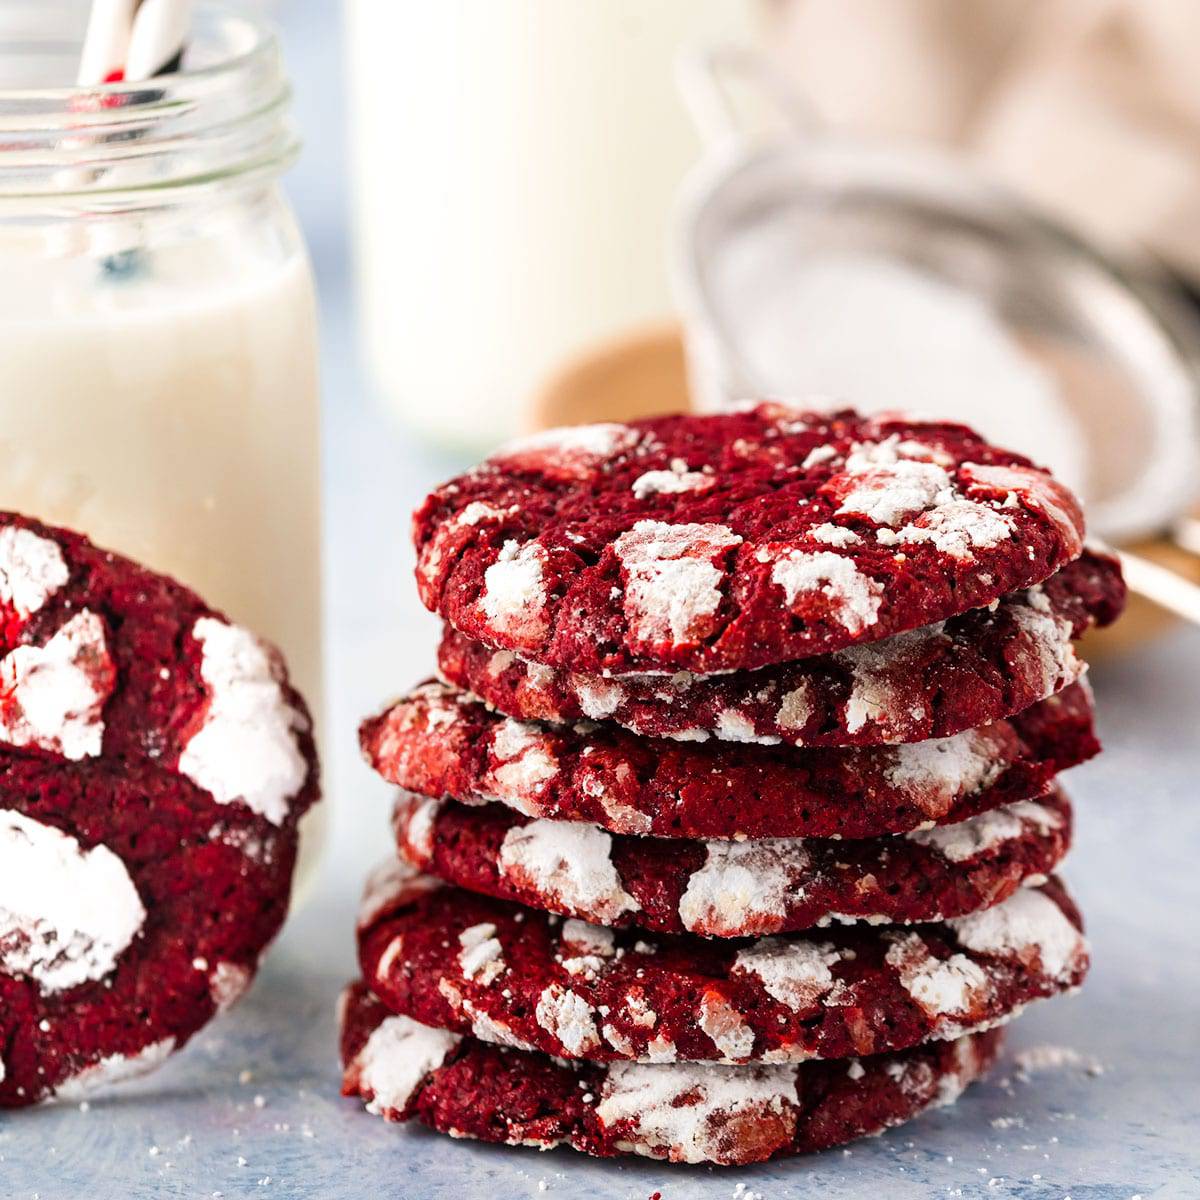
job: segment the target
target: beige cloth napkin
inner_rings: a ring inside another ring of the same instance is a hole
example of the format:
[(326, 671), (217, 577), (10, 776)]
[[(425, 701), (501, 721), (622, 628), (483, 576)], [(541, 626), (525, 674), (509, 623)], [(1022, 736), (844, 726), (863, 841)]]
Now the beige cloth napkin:
[(785, 57), (819, 115), (833, 127), (931, 140), (966, 150), (1005, 182), (1072, 221), (1113, 248), (1146, 246), (1200, 278), (1200, 0), (776, 0)]

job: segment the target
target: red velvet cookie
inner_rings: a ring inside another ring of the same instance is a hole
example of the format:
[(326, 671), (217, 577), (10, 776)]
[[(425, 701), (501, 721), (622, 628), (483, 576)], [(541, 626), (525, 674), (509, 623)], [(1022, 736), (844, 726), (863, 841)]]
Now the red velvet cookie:
[(221, 616), (180, 585), (97, 548), (78, 535), (0, 514), (0, 1013), (0, 1106), (23, 1105), (53, 1093), (65, 1095), (154, 1066), (242, 992), (286, 913), (300, 817), (318, 797), (318, 769), (306, 710), (275, 651)]
[[(784, 839), (697, 842), (611, 835), (593, 824), (526, 818), (499, 804), (476, 808), (402, 792), (395, 806), (394, 825), (400, 854), (409, 865), (459, 887), (543, 910), (602, 924), (721, 937), (749, 937), (857, 921), (898, 924), (935, 921), (968, 914), (1004, 901), (1023, 883), (1044, 881), (1069, 849), (1072, 807), (1060, 791), (1036, 801), (1022, 801), (963, 821), (901, 836), (863, 841)], [(614, 893), (633, 898), (633, 907), (613, 907)], [(588, 886), (602, 876), (615, 880), (615, 889)]]
[(964, 426), (885, 415), (805, 412), (779, 404), (718, 415), (686, 415), (548, 431), (511, 445), (430, 495), (414, 516), (418, 585), (423, 602), (467, 636), (555, 667), (591, 673), (688, 670), (700, 673), (753, 668), (824, 653), (946, 619), (1043, 580), (1081, 552), (1083, 516), (1071, 493), (1022, 457), (994, 448)]
[[(998, 906), (932, 926), (825, 929), (818, 934), (739, 941), (615, 931), (452, 888), (394, 862), (371, 880), (360, 920), (359, 957), (365, 982), (390, 1010), (428, 1025), (566, 1058), (586, 1060), (776, 1062), (882, 1053), (989, 1027), (1014, 1016), (1026, 1003), (1079, 986), (1089, 958), (1076, 909), (1057, 882), (1019, 890)], [(582, 858), (562, 866), (612, 919), (638, 908), (610, 862)]]
[(183, 775), (222, 803), (243, 804), (280, 826), (296, 804), (310, 804), (317, 794), (316, 762), (306, 705), (290, 685), (277, 651), (227, 620), (182, 585), (96, 547), (79, 535), (10, 514), (0, 514), (0, 746), (77, 762), (104, 759), (132, 764), (143, 762)]
[(243, 993), (286, 914), (303, 804), (295, 804), (279, 825), (241, 804), (222, 804), (186, 778), (145, 763), (114, 764), (104, 760), (64, 764), (39, 755), (0, 754), (0, 1107), (27, 1105), (51, 1095), (72, 1099), (87, 1089), (152, 1069)]
[(501, 712), (520, 719), (566, 722), (588, 719), (612, 721), (644, 736), (829, 746), (904, 743), (949, 736), (1017, 713), (1077, 680), (1085, 669), (1070, 643), (1092, 625), (1106, 625), (1118, 616), (1124, 601), (1124, 585), (1115, 559), (1088, 551), (1042, 584), (1004, 597), (995, 607), (973, 610), (941, 623), (827, 655), (747, 672), (702, 676), (681, 672), (674, 675), (609, 678), (550, 668), (474, 641), (446, 626), (439, 650), (439, 670), (444, 679), (476, 695)]
[(1096, 754), (1090, 697), (1081, 683), (1007, 720), (952, 736), (904, 746), (820, 749), (643, 739), (612, 725), (544, 726), (501, 717), (464, 693), (430, 682), (362, 726), (359, 739), (369, 762), (389, 781), (424, 795), (477, 804), (496, 799), (526, 815), (592, 822), (614, 832), (682, 838), (869, 837), (908, 831), (933, 822), (952, 822), (1018, 800), (1039, 796), (1058, 772)]
[(451, 1136), (547, 1149), (563, 1143), (595, 1156), (633, 1154), (679, 1162), (736, 1165), (824, 1149), (904, 1123), (926, 1109), (951, 1103), (994, 1062), (1000, 1047), (999, 1029), (865, 1059), (751, 1067), (689, 1064), (568, 1063), (424, 1026), (390, 1012), (359, 982), (344, 996), (341, 1029), (344, 1095), (361, 1097), (369, 1111), (392, 1121), (415, 1120)]

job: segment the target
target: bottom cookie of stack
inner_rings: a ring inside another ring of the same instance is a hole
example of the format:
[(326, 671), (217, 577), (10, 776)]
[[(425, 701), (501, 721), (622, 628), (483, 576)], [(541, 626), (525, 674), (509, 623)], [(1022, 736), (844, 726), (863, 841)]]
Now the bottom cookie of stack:
[(361, 1097), (370, 1111), (393, 1121), (415, 1120), (451, 1136), (546, 1149), (565, 1144), (596, 1157), (629, 1153), (678, 1162), (742, 1165), (831, 1147), (902, 1124), (930, 1108), (949, 1104), (996, 1060), (1002, 1037), (998, 1029), (860, 1059), (816, 1060), (793, 1064), (734, 1066), (700, 1063), (653, 1064), (572, 1062), (432, 1028), (390, 1012), (361, 982), (344, 994), (342, 1020), (343, 1095)]

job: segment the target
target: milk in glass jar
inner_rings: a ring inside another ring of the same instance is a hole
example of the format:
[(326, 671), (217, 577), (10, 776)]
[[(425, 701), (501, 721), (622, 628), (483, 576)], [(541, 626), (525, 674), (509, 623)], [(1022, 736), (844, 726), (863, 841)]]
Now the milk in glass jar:
[(0, 506), (79, 530), (98, 543), (181, 580), (231, 617), (280, 645), (315, 714), (321, 707), (318, 389), (314, 294), (305, 247), (278, 185), (298, 147), (289, 120), (289, 88), (276, 40), (257, 20), (200, 6), (179, 72), (142, 83), (73, 87), (87, 15), (87, 4), (63, 0), (17, 1), (0, 10)]

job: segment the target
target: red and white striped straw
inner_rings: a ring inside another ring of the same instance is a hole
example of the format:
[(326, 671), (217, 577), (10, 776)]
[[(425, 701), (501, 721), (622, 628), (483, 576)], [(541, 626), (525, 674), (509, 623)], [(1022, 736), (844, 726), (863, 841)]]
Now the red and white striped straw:
[(183, 49), (191, 19), (192, 0), (93, 0), (78, 73), (78, 84), (88, 87), (121, 80), (135, 82), (147, 80), (176, 68)]
[(143, 81), (178, 68), (191, 20), (192, 0), (141, 0), (136, 13), (125, 66), (125, 79), (132, 81)]
[(93, 0), (76, 81), (80, 86), (93, 87), (122, 78), (128, 53), (129, 44), (139, 0)]

